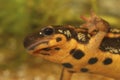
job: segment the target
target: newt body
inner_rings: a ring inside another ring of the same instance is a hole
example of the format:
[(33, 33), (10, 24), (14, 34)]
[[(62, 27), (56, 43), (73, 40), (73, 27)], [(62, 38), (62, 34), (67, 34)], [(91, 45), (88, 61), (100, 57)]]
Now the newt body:
[(73, 73), (80, 72), (85, 72), (107, 76), (113, 78), (117, 80), (120, 80), (120, 29), (112, 28), (111, 28), (107, 22), (100, 18), (95, 15), (90, 18), (85, 20), (88, 21), (80, 27), (76, 28), (72, 26), (68, 25), (62, 26), (49, 26), (45, 27), (39, 31), (33, 34), (26, 37), (24, 43), (25, 48), (27, 48), (27, 49), (31, 54), (39, 56), (50, 61), (55, 62), (60, 64), (64, 67), (60, 80), (71, 80), (71, 76)]

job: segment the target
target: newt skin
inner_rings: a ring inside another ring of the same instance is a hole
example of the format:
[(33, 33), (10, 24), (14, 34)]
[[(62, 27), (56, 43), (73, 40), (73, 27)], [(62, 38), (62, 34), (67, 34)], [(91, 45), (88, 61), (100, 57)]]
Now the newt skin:
[(47, 26), (43, 28), (37, 32), (29, 35), (25, 38), (24, 42), (24, 46), (28, 51), (30, 54), (35, 55), (48, 60), (62, 65), (63, 67), (62, 73), (60, 79), (61, 80), (71, 80), (71, 77), (73, 73), (81, 72), (94, 74), (98, 74), (112, 78), (116, 80), (120, 80), (120, 29), (115, 28), (111, 28), (109, 24), (104, 20), (94, 14), (92, 14), (90, 18), (82, 17), (86, 22), (79, 27), (75, 28), (75, 27), (70, 25), (52, 26)]

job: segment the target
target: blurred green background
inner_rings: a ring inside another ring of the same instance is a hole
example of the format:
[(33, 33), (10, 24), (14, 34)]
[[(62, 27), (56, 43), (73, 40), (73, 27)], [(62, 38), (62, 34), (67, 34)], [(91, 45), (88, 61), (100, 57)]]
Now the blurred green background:
[[(43, 26), (48, 25), (59, 25), (63, 24), (78, 25), (78, 26), (83, 22), (80, 18), (81, 15), (85, 15), (87, 16), (89, 15), (91, 10), (92, 10), (98, 15), (106, 20), (110, 23), (112, 27), (118, 27), (120, 26), (119, 21), (120, 23), (120, 0), (0, 0), (0, 75), (0, 80), (59, 80), (57, 79), (59, 76), (61, 67), (58, 66), (61, 66), (44, 60), (38, 57), (32, 56), (26, 52), (26, 51), (23, 46), (23, 41), (25, 36), (30, 33)], [(91, 79), (87, 78), (89, 79), (83, 79), (86, 80), (92, 80)]]

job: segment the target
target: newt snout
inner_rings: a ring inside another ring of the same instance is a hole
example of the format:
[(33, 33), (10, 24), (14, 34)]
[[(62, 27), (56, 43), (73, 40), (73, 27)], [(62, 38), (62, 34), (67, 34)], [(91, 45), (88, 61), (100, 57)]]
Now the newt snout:
[(33, 50), (38, 50), (37, 46), (38, 47), (40, 48), (38, 49), (43, 49), (51, 45), (49, 45), (49, 41), (52, 39), (51, 36), (52, 35), (54, 34), (54, 29), (51, 27), (46, 27), (37, 32), (27, 36), (24, 40), (24, 47), (27, 48), (28, 51), (33, 51), (31, 50), (35, 51)]

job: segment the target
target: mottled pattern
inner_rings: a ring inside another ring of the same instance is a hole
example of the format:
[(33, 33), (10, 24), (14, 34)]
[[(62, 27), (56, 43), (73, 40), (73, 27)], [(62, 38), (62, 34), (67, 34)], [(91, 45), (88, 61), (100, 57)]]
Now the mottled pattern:
[[(77, 33), (73, 27), (73, 29), (69, 27), (66, 27), (56, 26), (56, 33), (60, 33), (65, 35), (69, 41), (72, 37), (73, 38), (76, 39), (79, 43), (84, 44), (90, 43), (89, 42), (90, 38), (93, 36), (95, 35), (90, 36), (92, 35), (88, 33), (87, 30), (83, 29), (83, 31), (77, 31)], [(120, 53), (120, 37), (113, 38), (105, 37), (102, 42), (99, 48), (103, 51), (107, 52), (105, 51), (107, 51), (111, 53), (118, 54)], [(116, 34), (120, 34), (120, 30), (115, 28), (110, 28), (108, 32), (111, 33)], [(75, 28), (78, 29), (80, 28)]]
[(119, 34), (120, 34), (120, 29), (118, 28), (119, 29), (115, 28), (111, 28), (109, 31), (110, 33)]
[(91, 35), (87, 33), (89, 32), (78, 32), (77, 34), (77, 38), (76, 38), (78, 42), (83, 43), (81, 44), (85, 44), (88, 43), (91, 36), (89, 36)]
[(116, 38), (111, 38), (105, 37), (102, 42), (100, 46), (100, 49), (103, 51), (109, 51), (110, 53), (119, 54), (120, 54), (120, 37)]

